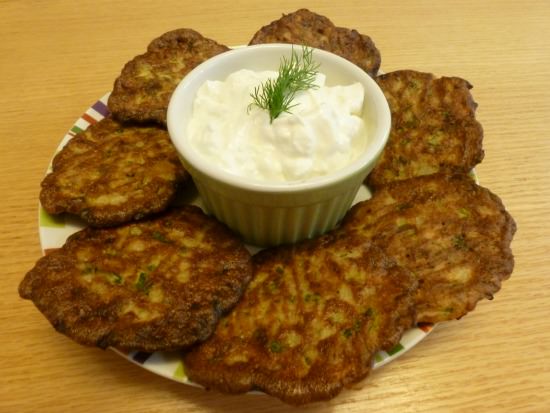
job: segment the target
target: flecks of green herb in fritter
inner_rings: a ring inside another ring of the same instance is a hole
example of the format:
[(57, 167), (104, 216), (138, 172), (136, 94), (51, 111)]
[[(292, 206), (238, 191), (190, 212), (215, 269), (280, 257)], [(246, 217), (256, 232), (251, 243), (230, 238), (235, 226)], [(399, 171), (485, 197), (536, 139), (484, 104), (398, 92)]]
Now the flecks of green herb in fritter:
[(155, 231), (152, 233), (152, 237), (156, 240), (163, 243), (170, 243), (172, 242), (161, 233), (157, 231)]
[(283, 348), (282, 344), (278, 341), (274, 340), (275, 341), (271, 341), (269, 345), (269, 348), (272, 353), (278, 353), (282, 352)]
[(140, 272), (138, 276), (138, 278), (135, 284), (136, 289), (142, 292), (147, 293), (148, 293), (150, 286), (148, 282), (148, 274), (144, 272)]
[(452, 242), (453, 246), (457, 249), (467, 249), (467, 243), (464, 234), (458, 234), (453, 237)]

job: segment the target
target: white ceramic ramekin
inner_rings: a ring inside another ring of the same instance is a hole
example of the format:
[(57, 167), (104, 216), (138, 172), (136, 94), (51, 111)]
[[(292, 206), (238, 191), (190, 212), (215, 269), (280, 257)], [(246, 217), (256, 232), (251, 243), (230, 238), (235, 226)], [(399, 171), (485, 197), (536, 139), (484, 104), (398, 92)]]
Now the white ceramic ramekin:
[[(191, 175), (207, 209), (218, 219), (242, 235), (245, 241), (254, 245), (263, 246), (291, 243), (320, 234), (333, 228), (346, 213), (366, 176), (373, 168), (387, 141), (391, 124), (390, 110), (384, 95), (374, 80), (358, 67), (345, 59), (325, 51), (314, 49), (313, 60), (320, 64), (319, 71), (326, 74), (326, 85), (344, 85), (359, 82), (364, 86), (365, 92), (363, 115), (367, 128), (368, 142), (365, 150), (356, 161), (330, 174), (301, 182), (291, 183), (268, 183), (256, 181), (231, 174), (204, 159), (187, 141), (187, 126), (192, 114), (193, 102), (198, 88), (207, 80), (224, 80), (231, 73), (244, 68), (257, 71), (278, 69), (282, 56), (290, 57), (293, 47), (287, 44), (266, 44), (235, 49), (216, 56), (199, 65), (185, 77), (174, 91), (169, 104), (167, 115), (168, 131), (184, 165)], [(296, 52), (301, 53), (301, 46), (294, 46)]]

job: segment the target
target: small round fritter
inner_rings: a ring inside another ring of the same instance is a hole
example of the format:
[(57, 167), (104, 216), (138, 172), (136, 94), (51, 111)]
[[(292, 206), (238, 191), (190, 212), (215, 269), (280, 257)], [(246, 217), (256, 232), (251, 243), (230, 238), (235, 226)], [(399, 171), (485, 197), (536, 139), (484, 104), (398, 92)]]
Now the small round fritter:
[(455, 77), (446, 77), (436, 78), (433, 74), (406, 70), (381, 75), (376, 79), (387, 99), (391, 110), (392, 124), (388, 142), (377, 164), (367, 179), (367, 185), (373, 189), (390, 182), (435, 173), (439, 171), (456, 172), (468, 172), (483, 159), (482, 141), (483, 137), (482, 127), (475, 117), (476, 104), (470, 92), (472, 86), (465, 80)]
[(254, 35), (249, 44), (278, 43), (287, 43), (298, 44), (325, 50), (341, 56), (360, 67), (373, 77), (377, 74), (381, 61), (380, 52), (375, 46), (371, 38), (356, 31), (336, 26), (326, 17), (317, 14), (305, 9), (301, 9), (287, 15), (263, 27)]
[(114, 228), (102, 229), (87, 228), (70, 236), (64, 246), (41, 258), (32, 270), (28, 272), (18, 288), (21, 297), (31, 300), (57, 330), (79, 343), (104, 348), (111, 346), (124, 350), (155, 351), (169, 351), (183, 348), (205, 339), (213, 332), (220, 316), (234, 306), (242, 294), (252, 274), (250, 255), (239, 239), (224, 226), (206, 215), (198, 207), (186, 206), (168, 212), (160, 217)]
[(295, 245), (264, 250), (253, 257), (254, 277), (241, 301), (230, 314), (222, 319), (212, 337), (194, 348), (184, 356), (185, 371), (190, 379), (207, 387), (230, 393), (242, 393), (256, 388), (291, 404), (300, 404), (333, 398), (344, 388), (364, 378), (371, 370), (375, 353), (381, 349), (388, 349), (397, 344), (404, 330), (411, 327), (414, 321), (414, 303), (415, 279), (408, 271), (398, 266), (379, 249), (357, 235), (337, 237), (331, 234)]
[(510, 246), (516, 227), (514, 220), (505, 209), (500, 199), (488, 190), (476, 184), (469, 176), (461, 174), (454, 175), (435, 174), (392, 183), (379, 189), (371, 199), (355, 205), (345, 217), (340, 230), (348, 233), (359, 232), (381, 248), (401, 265), (412, 271), (418, 278), (419, 284), (416, 301), (419, 322), (433, 323), (459, 318), (475, 308), (476, 303), (483, 298), (491, 299), (500, 288), (502, 282), (512, 274), (514, 262)]
[(191, 179), (183, 167), (165, 129), (154, 126), (125, 126), (110, 118), (105, 118), (72, 138), (55, 157), (52, 164), (52, 172), (45, 177), (41, 185), (40, 201), (45, 210), (52, 215), (66, 212), (80, 216), (90, 225), (98, 227), (115, 225), (138, 219), (166, 209), (175, 196), (179, 187)]
[(185, 75), (198, 65), (208, 59), (229, 49), (225, 46), (205, 37), (191, 29), (178, 29), (166, 33), (151, 42), (148, 47), (146, 53), (137, 56), (126, 64), (114, 84), (113, 90), (108, 101), (109, 108), (115, 117), (124, 121), (148, 122), (153, 121), (166, 125), (166, 112), (171, 95), (175, 88)]

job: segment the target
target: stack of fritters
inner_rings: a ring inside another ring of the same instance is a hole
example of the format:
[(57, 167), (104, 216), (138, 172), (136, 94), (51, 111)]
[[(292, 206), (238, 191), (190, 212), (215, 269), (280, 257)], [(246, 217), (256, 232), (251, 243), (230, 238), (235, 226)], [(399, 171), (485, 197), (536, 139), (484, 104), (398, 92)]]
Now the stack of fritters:
[(151, 351), (180, 349), (207, 338), (213, 331), (220, 316), (237, 302), (252, 274), (250, 256), (238, 238), (221, 224), (203, 214), (199, 207), (185, 206), (173, 210), (159, 217), (113, 228), (101, 229), (86, 228), (70, 236), (64, 246), (41, 258), (20, 284), (19, 291), (23, 298), (31, 299), (56, 329), (82, 344), (103, 347), (114, 346), (121, 349)]
[(191, 379), (205, 386), (232, 393), (242, 393), (256, 388), (290, 403), (299, 404), (331, 398), (348, 386), (364, 378), (372, 367), (374, 354), (381, 349), (389, 349), (399, 342), (402, 332), (414, 324), (414, 294), (416, 282), (411, 273), (398, 266), (379, 249), (368, 242), (359, 234), (331, 234), (293, 246), (285, 246), (262, 251), (253, 257), (254, 277), (238, 306), (221, 321), (213, 337), (184, 356), (186, 372)]
[[(208, 387), (231, 393), (257, 388), (295, 405), (334, 396), (345, 386), (365, 377), (373, 353), (398, 341), (404, 328), (412, 322), (432, 323), (460, 318), (473, 309), (479, 300), (493, 297), (513, 270), (513, 256), (509, 247), (517, 226), (498, 197), (476, 183), (468, 173), (483, 159), (482, 140), (484, 131), (475, 118), (476, 105), (470, 93), (471, 84), (457, 77), (436, 78), (433, 74), (410, 71), (398, 71), (376, 78), (388, 100), (392, 114), (392, 128), (389, 142), (368, 180), (375, 197), (357, 205), (347, 214), (342, 225), (330, 234), (295, 246), (281, 247), (265, 251), (254, 257), (255, 278), (241, 302), (231, 314), (225, 318), (212, 337), (185, 356), (186, 370), (192, 379)], [(299, 10), (261, 29), (250, 42), (294, 42), (338, 52), (328, 46), (334, 28), (324, 19), (306, 10)], [(389, 263), (402, 280), (380, 275), (380, 266)], [(377, 321), (363, 315), (381, 314), (377, 308), (390, 317), (377, 332)], [(412, 307), (405, 303), (411, 294), (414, 302)], [(377, 297), (379, 305), (364, 303)], [(377, 333), (392, 338), (385, 341)]]
[(150, 43), (145, 54), (137, 56), (125, 65), (120, 75), (115, 82), (113, 90), (109, 98), (108, 105), (114, 116), (123, 121), (145, 122), (152, 121), (166, 125), (166, 113), (169, 101), (173, 91), (183, 77), (199, 64), (208, 59), (229, 49), (225, 46), (205, 37), (191, 29), (178, 29), (164, 34)]
[[(483, 158), (481, 125), (475, 120), (475, 104), (469, 91), (471, 85), (463, 79), (410, 71), (395, 71), (376, 78), (388, 100), (393, 117), (389, 142), (367, 181), (375, 196), (353, 207), (338, 228), (328, 234), (298, 244), (271, 248), (251, 257), (238, 238), (224, 226), (191, 205), (169, 209), (176, 192), (189, 177), (180, 164), (164, 126), (169, 98), (177, 83), (197, 64), (228, 49), (188, 28), (165, 33), (149, 45), (147, 52), (128, 62), (114, 86), (108, 105), (113, 114), (72, 139), (53, 160), (53, 171), (43, 180), (40, 201), (49, 214), (68, 212), (80, 216), (90, 226), (111, 228), (87, 228), (69, 237), (63, 247), (40, 259), (20, 284), (20, 296), (31, 299), (56, 329), (82, 344), (142, 351), (185, 350), (185, 371), (192, 380), (207, 387), (236, 394), (258, 388), (293, 405), (331, 398), (369, 373), (375, 352), (389, 349), (398, 343), (404, 330), (419, 322), (438, 322), (462, 317), (484, 298), (491, 298), (514, 268), (510, 244), (517, 226), (496, 195), (475, 183), (468, 173)], [(249, 44), (276, 42), (295, 43), (328, 50), (353, 62), (375, 77), (380, 65), (380, 54), (369, 37), (336, 25), (326, 18), (303, 8), (259, 29)], [(233, 311), (220, 319), (240, 300)]]
[(71, 139), (55, 157), (52, 163), (52, 172), (43, 180), (40, 201), (45, 210), (52, 215), (66, 212), (79, 216), (88, 224), (98, 227), (116, 225), (141, 218), (165, 210), (176, 195), (177, 191), (190, 177), (183, 167), (165, 129), (155, 126), (138, 126), (124, 125), (110, 118), (105, 118)]
[(376, 191), (372, 199), (356, 204), (346, 216), (340, 230), (346, 234), (360, 233), (380, 247), (400, 264), (412, 271), (419, 281), (416, 302), (419, 322), (438, 322), (459, 318), (472, 310), (480, 299), (491, 298), (500, 288), (501, 282), (509, 277), (513, 268), (513, 257), (510, 246), (516, 227), (514, 222), (499, 198), (488, 190), (478, 185), (467, 174), (447, 175), (440, 173), (392, 183)]
[(476, 105), (469, 90), (472, 86), (465, 80), (455, 77), (445, 77), (437, 78), (432, 74), (406, 70), (401, 70), (378, 76), (377, 82), (386, 96), (391, 110), (392, 124), (389, 139), (381, 157), (367, 179), (368, 186), (373, 189), (394, 181), (443, 171), (449, 173), (458, 172), (467, 173), (483, 159), (482, 141), (483, 131), (480, 124), (475, 118)]
[(47, 213), (56, 214), (66, 212), (77, 215), (93, 226), (107, 226), (120, 224), (165, 210), (174, 198), (177, 190), (189, 177), (181, 164), (165, 129), (166, 111), (173, 90), (185, 75), (202, 61), (229, 49), (189, 29), (179, 29), (164, 34), (150, 43), (145, 54), (137, 56), (126, 64), (116, 81), (108, 102), (112, 116), (99, 122), (71, 140), (53, 160), (53, 172), (44, 179), (40, 199)]
[(358, 381), (367, 375), (374, 352), (388, 349), (398, 342), (403, 331), (417, 322), (433, 323), (459, 318), (473, 309), (479, 300), (492, 297), (512, 272), (513, 260), (510, 245), (516, 226), (498, 197), (464, 174), (449, 175), (441, 173), (391, 183), (378, 190), (371, 199), (357, 204), (346, 216), (341, 226), (329, 234), (292, 246), (285, 246), (265, 250), (253, 257), (254, 277), (240, 303), (220, 324), (212, 337), (185, 355), (186, 372), (191, 379), (207, 387), (230, 393), (259, 389), (292, 404), (300, 404), (334, 397), (343, 387)]
[(373, 77), (377, 75), (381, 60), (380, 53), (369, 36), (359, 33), (355, 30), (335, 26), (328, 18), (312, 12), (306, 9), (301, 9), (280, 18), (261, 28), (253, 37), (248, 44), (253, 45), (267, 43), (290, 43), (323, 49), (343, 57), (360, 67)]
[(172, 91), (186, 73), (203, 61), (228, 49), (188, 28), (165, 33), (150, 44), (146, 53), (128, 62), (117, 80), (109, 100), (110, 115), (72, 138), (54, 158), (51, 172), (43, 179), (40, 201), (49, 214), (67, 213), (79, 216), (91, 227), (114, 227), (105, 229), (87, 228), (71, 236), (62, 248), (39, 260), (20, 285), (21, 296), (32, 300), (56, 328), (78, 342), (102, 347), (113, 346), (128, 350), (155, 351), (181, 349), (206, 338), (212, 333), (219, 317), (238, 301), (251, 275), (250, 255), (238, 237), (213, 218), (205, 215), (197, 207), (186, 207), (166, 212), (190, 176), (183, 168), (165, 128), (166, 110)]

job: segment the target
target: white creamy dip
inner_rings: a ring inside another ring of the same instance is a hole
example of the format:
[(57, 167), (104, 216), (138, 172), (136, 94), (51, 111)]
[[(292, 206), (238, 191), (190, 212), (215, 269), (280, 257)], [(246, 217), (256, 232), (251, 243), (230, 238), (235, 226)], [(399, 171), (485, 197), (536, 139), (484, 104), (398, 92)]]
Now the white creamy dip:
[(209, 161), (231, 173), (266, 182), (294, 182), (324, 175), (342, 168), (355, 160), (366, 146), (366, 129), (361, 116), (365, 89), (360, 83), (344, 86), (325, 86), (325, 75), (318, 74), (315, 83), (320, 87), (298, 92), (292, 103), (291, 113), (282, 113), (271, 124), (268, 111), (250, 105), (252, 101), (251, 95), (254, 89), (269, 78), (276, 78), (277, 72), (256, 72), (248, 70), (240, 70), (229, 75), (225, 81), (207, 81), (199, 88), (194, 102), (192, 116), (188, 128), (189, 140), (194, 149)]

